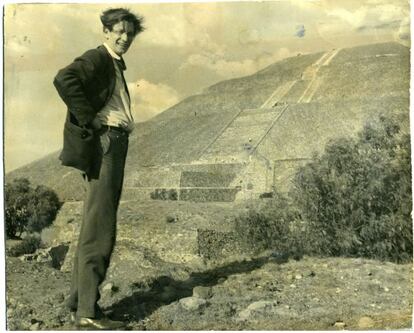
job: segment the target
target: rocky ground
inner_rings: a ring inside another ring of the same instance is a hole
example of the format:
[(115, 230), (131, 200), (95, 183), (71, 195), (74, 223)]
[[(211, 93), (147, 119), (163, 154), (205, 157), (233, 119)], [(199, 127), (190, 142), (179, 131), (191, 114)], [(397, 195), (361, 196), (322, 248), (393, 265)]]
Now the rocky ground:
[[(245, 261), (232, 263), (199, 273), (192, 274), (185, 282), (161, 278), (148, 291), (135, 293), (115, 302), (110, 301), (117, 292), (113, 285), (103, 284), (105, 289), (111, 289), (111, 293), (104, 293), (103, 303), (107, 304), (105, 311), (114, 318), (126, 320), (131, 330), (260, 330), (357, 329), (394, 329), (411, 327), (412, 299), (412, 266), (378, 262), (369, 260), (337, 258), (322, 259), (306, 257), (299, 261), (292, 260), (280, 264), (271, 257), (266, 256)], [(7, 308), (8, 330), (68, 330), (72, 329), (63, 301), (69, 289), (69, 274), (52, 268), (46, 263), (29, 262), (16, 258), (7, 258)]]
[[(109, 316), (126, 321), (130, 330), (233, 330), (396, 329), (412, 327), (412, 302), (413, 268), (411, 263), (402, 265), (365, 259), (347, 258), (319, 258), (305, 257), (300, 260), (280, 257), (268, 252), (256, 257), (230, 255), (220, 258), (207, 259), (200, 256), (199, 227), (224, 228), (231, 209), (223, 204), (194, 206), (187, 203), (143, 203), (139, 205), (124, 203), (121, 207), (118, 241), (107, 277), (102, 286), (101, 306)], [(69, 288), (71, 255), (80, 215), (80, 204), (72, 203), (62, 209), (53, 227), (42, 235), (43, 241), (50, 246), (71, 241), (65, 260), (59, 263), (41, 252), (33, 256), (16, 258), (6, 257), (7, 328), (11, 330), (73, 330), (64, 304)]]

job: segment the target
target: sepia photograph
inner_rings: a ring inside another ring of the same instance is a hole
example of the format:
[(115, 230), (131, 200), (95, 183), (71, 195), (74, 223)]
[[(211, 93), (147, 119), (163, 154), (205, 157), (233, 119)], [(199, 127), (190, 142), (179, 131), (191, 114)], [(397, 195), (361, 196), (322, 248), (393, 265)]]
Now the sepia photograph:
[(4, 230), (3, 277), (5, 282), (4, 327), (9, 331), (142, 330), (385, 330), (412, 329), (413, 299), (413, 245), (410, 113), (410, 0), (249, 0), (192, 2), (10, 3), (3, 5), (3, 163)]

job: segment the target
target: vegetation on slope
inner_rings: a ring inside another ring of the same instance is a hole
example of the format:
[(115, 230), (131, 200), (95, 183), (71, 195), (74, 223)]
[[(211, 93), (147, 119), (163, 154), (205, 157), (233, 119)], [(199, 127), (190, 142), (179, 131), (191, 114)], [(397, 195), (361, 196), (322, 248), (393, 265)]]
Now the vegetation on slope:
[(34, 188), (30, 186), (30, 182), (24, 178), (19, 178), (5, 185), (5, 225), (6, 237), (11, 238), (20, 237), (23, 232), (31, 233), (40, 231), (51, 224), (55, 218), (61, 204), (55, 192), (47, 187), (39, 185)]
[(294, 187), (290, 193), (289, 200), (278, 195), (264, 206), (250, 211), (236, 220), (236, 228), (240, 234), (248, 235), (244, 240), (253, 247), (277, 249), (294, 250), (298, 254), (305, 253), (315, 255), (363, 257), (400, 262), (406, 262), (412, 259), (413, 243), (411, 212), (412, 204), (411, 183), (410, 136), (401, 128), (400, 124), (408, 121), (400, 118), (381, 117), (376, 121), (367, 123), (357, 138), (340, 138), (332, 141), (326, 146), (324, 154), (320, 156), (314, 156), (314, 160), (299, 169), (294, 180)]

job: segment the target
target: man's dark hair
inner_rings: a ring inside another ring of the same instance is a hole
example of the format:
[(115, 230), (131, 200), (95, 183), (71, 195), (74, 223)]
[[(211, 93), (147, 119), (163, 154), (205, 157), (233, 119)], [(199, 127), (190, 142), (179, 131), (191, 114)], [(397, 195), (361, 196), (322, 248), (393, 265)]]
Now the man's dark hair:
[(143, 17), (137, 15), (133, 13), (128, 9), (122, 8), (111, 9), (104, 10), (100, 18), (104, 29), (106, 28), (110, 31), (112, 31), (113, 26), (121, 21), (125, 21), (133, 23), (134, 27), (134, 31), (135, 35), (139, 34), (145, 29), (143, 25)]

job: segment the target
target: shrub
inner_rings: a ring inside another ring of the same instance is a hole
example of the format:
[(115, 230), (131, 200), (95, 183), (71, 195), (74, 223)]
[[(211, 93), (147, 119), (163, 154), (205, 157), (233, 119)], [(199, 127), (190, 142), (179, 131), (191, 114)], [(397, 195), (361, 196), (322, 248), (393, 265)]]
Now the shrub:
[(32, 214), (28, 220), (26, 230), (30, 232), (38, 232), (52, 223), (56, 217), (56, 215), (61, 205), (57, 196), (54, 191), (44, 186), (38, 186), (33, 190), (33, 194), (29, 204), (28, 209)]
[(166, 190), (168, 189), (156, 189), (155, 191), (150, 194), (151, 199), (156, 200), (178, 200), (178, 195), (176, 190), (174, 189)]
[(412, 205), (411, 188), (410, 137), (401, 130), (398, 120), (381, 116), (378, 121), (368, 123), (355, 139), (338, 139), (328, 144), (323, 155), (314, 157), (314, 161), (301, 168), (296, 175), (294, 181), (294, 188), (291, 193), (293, 200), (300, 210), (306, 222), (306, 233), (312, 241), (311, 252), (318, 254), (328, 255), (361, 256), (398, 262), (409, 260), (412, 256), (412, 231), (410, 214)]
[(273, 192), (263, 192), (265, 193), (261, 193), (259, 196), (260, 199), (265, 199), (274, 197), (273, 196)]
[(273, 198), (268, 200), (264, 203), (261, 203), (255, 208), (250, 207), (247, 212), (240, 215), (235, 218), (235, 231), (244, 248), (254, 253), (269, 249), (277, 252), (288, 253), (296, 257), (302, 249), (296, 230), (290, 228), (298, 217), (298, 212), (292, 206), (291, 202), (285, 197), (278, 193), (274, 193)]
[(61, 204), (55, 192), (44, 186), (39, 186), (32, 188), (29, 181), (24, 178), (19, 178), (5, 185), (5, 224), (6, 234), (8, 238), (20, 237), (23, 231), (29, 232), (36, 232), (40, 231), (45, 227), (51, 224), (55, 218)]
[(174, 223), (178, 221), (178, 218), (174, 216), (170, 215), (167, 215), (166, 218), (166, 222), (169, 223)]
[(24, 178), (14, 180), (11, 184), (5, 184), (5, 228), (6, 234), (8, 238), (12, 238), (21, 235), (24, 230), (30, 215), (30, 214), (27, 208), (30, 198), (30, 194), (31, 190), (29, 181)]
[(21, 255), (34, 253), (41, 245), (41, 241), (39, 237), (32, 235), (31, 235), (26, 238), (24, 238), (22, 242), (12, 247), (9, 251), (9, 255), (15, 257), (21, 256)]

